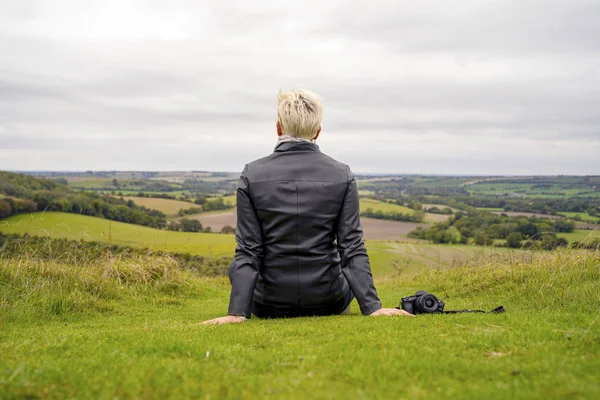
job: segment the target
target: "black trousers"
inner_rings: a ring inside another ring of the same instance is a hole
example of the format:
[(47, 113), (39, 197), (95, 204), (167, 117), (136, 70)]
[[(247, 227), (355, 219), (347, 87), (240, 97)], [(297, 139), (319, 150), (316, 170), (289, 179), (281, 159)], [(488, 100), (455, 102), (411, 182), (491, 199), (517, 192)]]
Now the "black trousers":
[(354, 297), (353, 292), (349, 289), (347, 295), (343, 296), (340, 300), (317, 307), (306, 308), (295, 306), (276, 307), (274, 306), (252, 302), (252, 313), (259, 318), (290, 318), (312, 316), (321, 316), (338, 315), (342, 313), (347, 309)]

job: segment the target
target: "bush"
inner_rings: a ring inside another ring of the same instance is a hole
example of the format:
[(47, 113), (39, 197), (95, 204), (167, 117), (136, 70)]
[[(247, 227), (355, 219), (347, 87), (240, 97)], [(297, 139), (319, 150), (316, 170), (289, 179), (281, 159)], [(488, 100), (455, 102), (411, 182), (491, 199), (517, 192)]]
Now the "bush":
[(521, 233), (517, 232), (513, 232), (507, 237), (506, 242), (507, 246), (511, 248), (519, 248), (521, 245), (522, 237)]

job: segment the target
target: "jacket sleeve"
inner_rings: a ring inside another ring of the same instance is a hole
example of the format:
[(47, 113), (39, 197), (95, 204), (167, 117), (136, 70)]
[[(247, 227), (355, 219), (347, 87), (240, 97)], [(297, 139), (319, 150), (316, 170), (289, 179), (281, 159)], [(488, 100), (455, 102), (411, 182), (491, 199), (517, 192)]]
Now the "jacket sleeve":
[(264, 251), (262, 232), (256, 211), (250, 195), (247, 173), (247, 164), (239, 180), (237, 192), (237, 208), (236, 247), (234, 260), (229, 269), (229, 276), (232, 286), (228, 311), (228, 315), (237, 315), (249, 318), (251, 313), (251, 305), (256, 284), (263, 257)]
[(348, 185), (339, 215), (337, 231), (337, 245), (341, 260), (342, 271), (356, 297), (363, 315), (368, 315), (382, 307), (373, 282), (368, 255), (363, 240), (363, 233), (360, 221), (360, 215), (358, 191), (356, 182), (352, 173), (348, 167)]

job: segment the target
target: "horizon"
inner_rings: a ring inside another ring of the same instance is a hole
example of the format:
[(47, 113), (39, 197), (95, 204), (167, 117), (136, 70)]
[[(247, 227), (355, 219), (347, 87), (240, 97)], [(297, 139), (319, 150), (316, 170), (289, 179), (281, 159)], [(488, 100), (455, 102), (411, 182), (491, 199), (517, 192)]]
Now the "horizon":
[[(398, 176), (443, 177), (531, 177), (595, 177), (600, 176), (600, 174), (550, 174), (546, 175), (540, 174), (467, 174), (427, 173), (390, 173), (386, 172), (378, 173), (367, 173), (359, 171), (353, 171), (356, 176), (384, 176), (394, 177)], [(23, 174), (48, 173), (60, 174), (61, 173), (69, 174), (82, 173), (82, 174), (89, 173), (139, 173), (148, 172), (167, 173), (171, 172), (176, 173), (195, 172), (238, 174), (242, 171), (210, 170), (201, 169), (189, 170), (93, 170), (89, 169), (79, 170), (52, 170), (48, 169), (34, 170), (22, 170), (0, 169), (0, 171), (4, 171)]]

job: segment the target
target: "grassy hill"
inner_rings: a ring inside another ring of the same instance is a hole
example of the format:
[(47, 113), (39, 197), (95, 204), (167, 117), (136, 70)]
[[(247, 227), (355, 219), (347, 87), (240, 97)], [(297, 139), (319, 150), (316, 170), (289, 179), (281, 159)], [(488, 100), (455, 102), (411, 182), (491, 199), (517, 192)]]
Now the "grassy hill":
[(138, 247), (146, 247), (151, 249), (172, 252), (184, 252), (209, 256), (216, 256), (231, 255), (235, 245), (235, 238), (231, 235), (226, 235), (207, 233), (197, 233), (175, 232), (150, 228), (137, 225), (116, 222), (98, 218), (80, 215), (54, 212), (48, 213), (23, 214), (0, 221), (0, 232), (23, 234), (46, 235), (51, 237), (112, 243)]
[(599, 252), (565, 250), (538, 254), (509, 255), (447, 270), (430, 270), (413, 277), (391, 278), (378, 282), (378, 292), (385, 306), (396, 306), (400, 298), (423, 288), (437, 294), (446, 302), (447, 309), (506, 307), (506, 314), (421, 315), (416, 318), (362, 317), (354, 303), (349, 316), (279, 320), (260, 320), (255, 318), (236, 326), (201, 326), (199, 322), (226, 313), (230, 287), (225, 279), (206, 279), (178, 269), (168, 258), (103, 259), (88, 265), (70, 265), (38, 261), (25, 255), (17, 259), (0, 259), (0, 398), (229, 398), (244, 399), (271, 398), (352, 399), (356, 398), (459, 399), (591, 399), (600, 398), (600, 325), (598, 310), (600, 299)]

